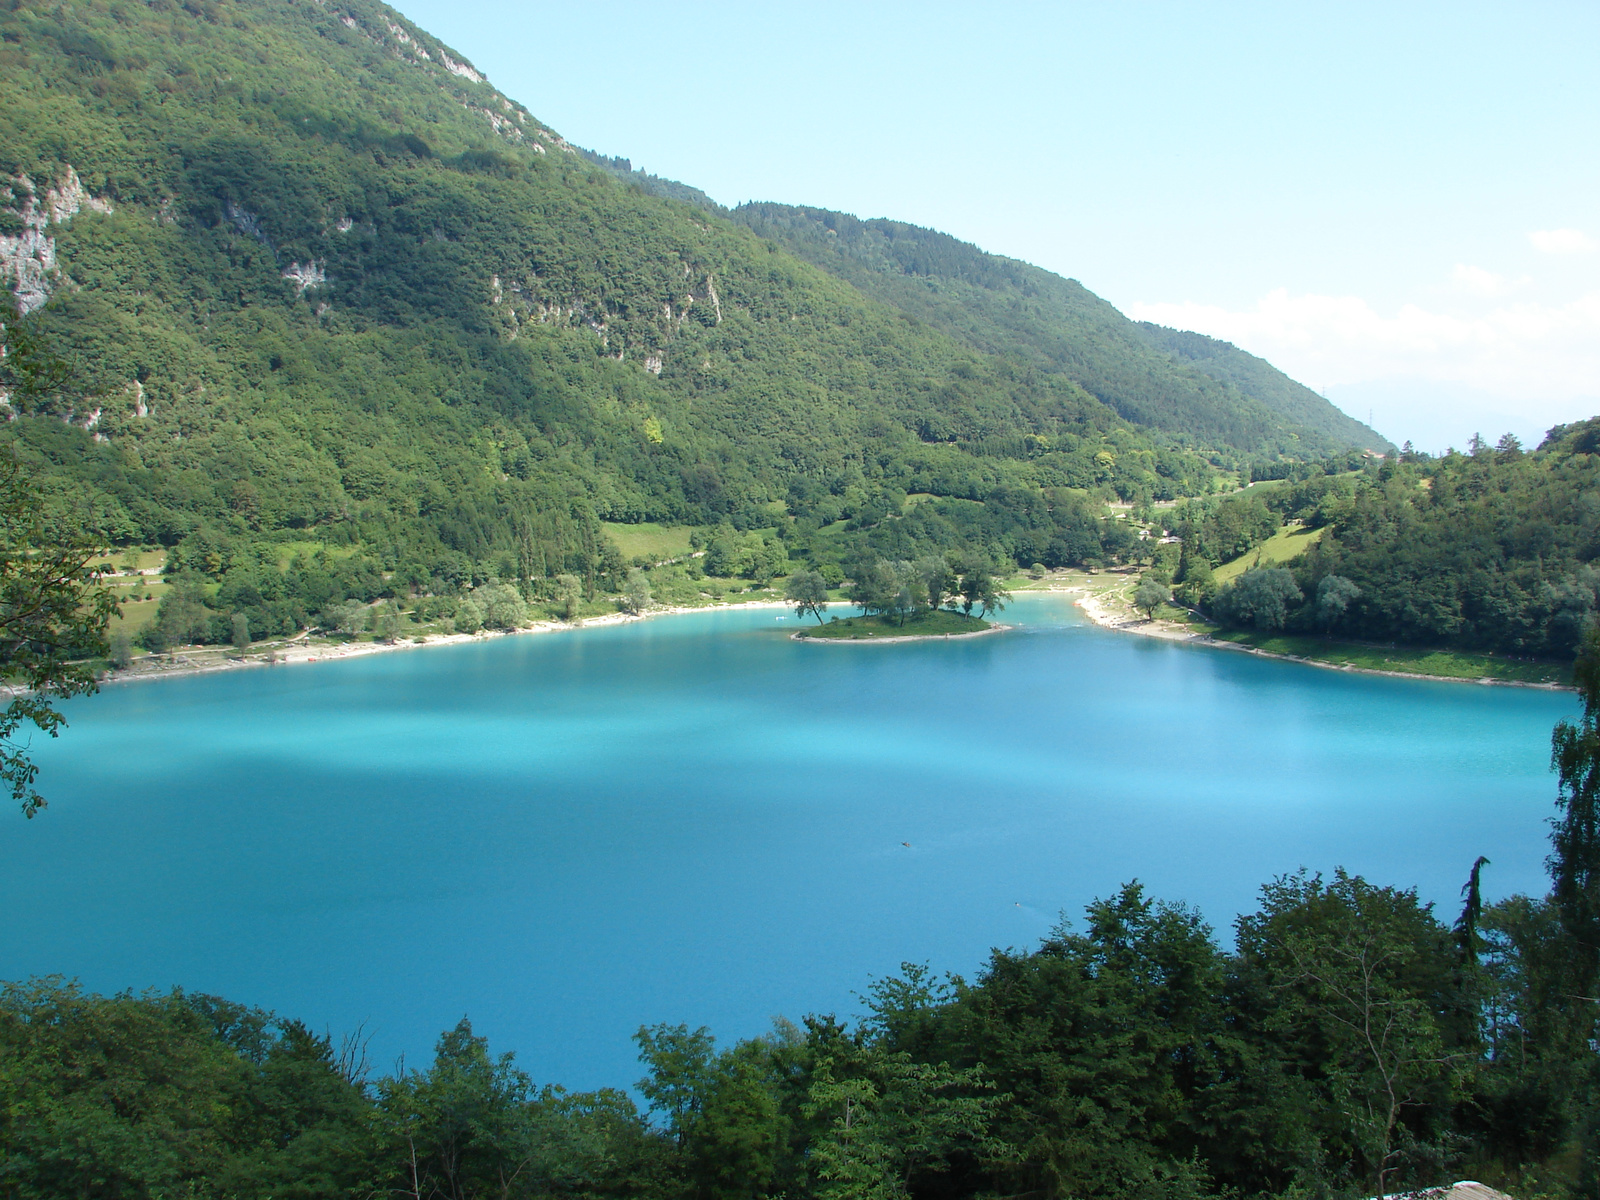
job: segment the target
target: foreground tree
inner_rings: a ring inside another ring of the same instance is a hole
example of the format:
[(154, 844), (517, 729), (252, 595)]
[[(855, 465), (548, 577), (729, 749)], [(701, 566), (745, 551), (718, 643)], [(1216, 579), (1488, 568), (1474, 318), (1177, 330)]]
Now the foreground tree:
[(1600, 975), (1600, 629), (1587, 637), (1575, 665), (1574, 678), (1584, 706), (1578, 723), (1562, 720), (1552, 734), (1552, 767), (1558, 774), (1557, 818), (1552, 822), (1552, 854), (1547, 862), (1553, 882), (1552, 895), (1566, 944), (1567, 988), (1583, 1027), (1572, 1031), (1576, 1045), (1589, 1041), (1594, 1019), (1592, 998)]
[(986, 1132), (998, 1102), (981, 1067), (955, 1069), (947, 1063), (919, 1063), (903, 1052), (886, 1052), (876, 1047), (849, 1053), (842, 1062), (827, 1056), (816, 1064), (802, 1113), (813, 1122), (827, 1122), (809, 1148), (809, 1161), (820, 1182), (816, 1193), (821, 1200), (909, 1200), (917, 1175), (948, 1172), (951, 1159), (961, 1153), (999, 1149)]
[(0, 673), (18, 691), (0, 715), (0, 780), (30, 818), (47, 804), (33, 786), (38, 770), (28, 753), (27, 726), (54, 737), (67, 722), (54, 705), (60, 700), (97, 691), (91, 659), (107, 654), (106, 629), (117, 605), (109, 592), (99, 586), (99, 575), (89, 565), (98, 550), (80, 533), (54, 527), (46, 520), (44, 501), (15, 459), (0, 455)]
[(1417, 1179), (1438, 1166), (1447, 1150), (1446, 1121), (1474, 1052), (1473, 1010), (1461, 987), (1454, 937), (1412, 890), (1380, 887), (1340, 871), (1327, 883), (1320, 876), (1288, 875), (1263, 888), (1262, 910), (1238, 922), (1242, 967), (1263, 986), (1260, 999), (1269, 1046), (1289, 1074), (1299, 1073), (1294, 1063), (1316, 1063), (1299, 1080), (1320, 1154), (1350, 1164), (1343, 1186), (1364, 1186), (1388, 1195), (1400, 1179)]

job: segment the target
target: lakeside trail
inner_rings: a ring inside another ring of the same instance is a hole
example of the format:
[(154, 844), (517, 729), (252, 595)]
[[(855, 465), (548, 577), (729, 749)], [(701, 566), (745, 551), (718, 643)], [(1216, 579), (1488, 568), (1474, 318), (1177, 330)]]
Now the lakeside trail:
[(664, 606), (638, 615), (619, 613), (604, 614), (575, 621), (540, 621), (523, 628), (501, 632), (438, 634), (392, 642), (311, 643), (306, 633), (240, 657), (226, 648), (188, 647), (170, 654), (164, 663), (137, 660), (131, 669), (107, 674), (98, 682), (102, 685), (171, 679), (227, 671), (329, 662), (382, 653), (418, 650), (494, 640), (502, 637), (559, 633), (695, 613), (753, 608), (789, 608), (784, 601), (758, 600), (732, 603), (725, 602), (696, 606)]
[(1209, 633), (1194, 630), (1178, 622), (1141, 618), (1133, 608), (1122, 579), (1097, 587), (1086, 577), (1084, 582), (1064, 586), (1052, 585), (1032, 590), (1063, 593), (1077, 597), (1074, 603), (1096, 626), (1125, 633), (1228, 650), (1335, 671), (1417, 680), (1574, 692), (1574, 687), (1565, 684), (1488, 678), (1470, 678), (1366, 667), (1320, 660), (1312, 657), (1280, 653), (1212, 637)]

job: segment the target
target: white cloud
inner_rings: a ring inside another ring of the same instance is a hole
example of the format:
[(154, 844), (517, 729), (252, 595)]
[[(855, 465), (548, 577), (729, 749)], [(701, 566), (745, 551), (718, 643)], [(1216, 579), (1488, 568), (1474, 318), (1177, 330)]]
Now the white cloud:
[(1277, 288), (1251, 308), (1240, 311), (1196, 303), (1135, 303), (1127, 310), (1132, 317), (1223, 338), (1267, 359), (1292, 376), (1320, 388), (1384, 379), (1411, 378), (1463, 384), (1509, 398), (1578, 399), (1600, 392), (1600, 290), (1563, 303), (1503, 302), (1473, 313), (1436, 311), (1411, 303), (1385, 315), (1359, 296), (1295, 295)]
[(1544, 253), (1555, 254), (1570, 254), (1591, 252), (1600, 248), (1600, 244), (1580, 231), (1571, 228), (1529, 232), (1528, 237), (1534, 248)]
[(1452, 274), (1452, 279), (1458, 289), (1470, 295), (1481, 297), (1491, 297), (1503, 294), (1524, 286), (1532, 281), (1527, 277), (1512, 280), (1479, 267), (1466, 264), (1457, 264)]

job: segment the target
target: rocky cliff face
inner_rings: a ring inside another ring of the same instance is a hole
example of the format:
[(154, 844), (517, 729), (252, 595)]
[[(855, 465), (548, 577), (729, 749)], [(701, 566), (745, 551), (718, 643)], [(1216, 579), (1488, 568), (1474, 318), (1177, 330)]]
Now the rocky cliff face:
[(55, 238), (47, 232), (50, 226), (63, 224), (85, 209), (107, 215), (113, 211), (111, 201), (90, 195), (73, 167), (69, 166), (55, 183), (41, 194), (34, 181), (24, 174), (16, 175), (0, 195), (0, 213), (9, 218), (10, 232), (0, 233), (0, 279), (9, 285), (23, 316), (43, 305), (62, 282), (63, 276), (57, 261)]

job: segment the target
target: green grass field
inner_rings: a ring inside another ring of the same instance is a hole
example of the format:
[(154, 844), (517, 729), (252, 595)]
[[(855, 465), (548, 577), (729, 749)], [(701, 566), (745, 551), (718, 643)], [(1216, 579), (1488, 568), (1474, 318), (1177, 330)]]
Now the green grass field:
[(90, 568), (110, 574), (124, 571), (131, 558), (140, 571), (159, 570), (165, 565), (166, 551), (157, 551), (107, 551), (103, 557), (98, 557), (90, 562)]
[(1218, 586), (1228, 583), (1251, 568), (1280, 566), (1291, 561), (1307, 551), (1322, 537), (1325, 528), (1305, 529), (1297, 525), (1289, 525), (1281, 529), (1265, 542), (1237, 558), (1217, 567), (1213, 575)]
[(339, 545), (318, 541), (303, 540), (279, 543), (274, 547), (279, 570), (287, 570), (297, 556), (302, 555), (309, 557), (325, 550), (330, 558), (339, 559), (351, 557), (363, 549), (359, 544)]
[(617, 545), (627, 560), (642, 557), (652, 562), (659, 562), (684, 556), (691, 552), (690, 539), (694, 527), (684, 525), (672, 526), (651, 522), (628, 524), (602, 522), (603, 530)]
[(896, 624), (878, 616), (861, 616), (842, 619), (834, 618), (821, 626), (813, 624), (798, 631), (799, 636), (816, 639), (858, 640), (903, 637), (933, 637), (981, 632), (992, 627), (989, 621), (944, 610), (933, 613), (924, 613), (908, 619), (902, 624)]

